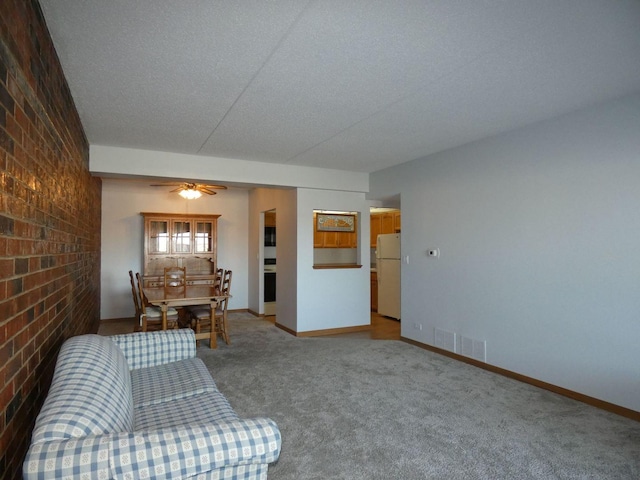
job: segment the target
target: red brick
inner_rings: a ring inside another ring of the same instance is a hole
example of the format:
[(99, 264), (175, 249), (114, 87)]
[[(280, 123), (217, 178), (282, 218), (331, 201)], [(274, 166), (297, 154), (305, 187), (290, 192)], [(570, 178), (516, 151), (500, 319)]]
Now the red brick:
[(0, 278), (7, 278), (13, 275), (14, 271), (14, 262), (13, 258), (0, 259)]
[(12, 137), (16, 145), (23, 146), (23, 133), (22, 129), (14, 117), (9, 115), (6, 119), (6, 130), (8, 134)]
[[(55, 356), (63, 340), (70, 336), (88, 332), (99, 320), (99, 302), (100, 208), (100, 182), (88, 173), (88, 145), (37, 2), (0, 1), (0, 42), (9, 55), (4, 56), (1, 79), (5, 115), (0, 123), (0, 217), (13, 219), (12, 230), (0, 233), (0, 361), (0, 385), (5, 385), (0, 392), (0, 406), (4, 415), (0, 415), (0, 451), (5, 452), (0, 479), (20, 477), (20, 469), (35, 416), (43, 400), (42, 392), (48, 391)], [(21, 258), (17, 269), (13, 258)]]

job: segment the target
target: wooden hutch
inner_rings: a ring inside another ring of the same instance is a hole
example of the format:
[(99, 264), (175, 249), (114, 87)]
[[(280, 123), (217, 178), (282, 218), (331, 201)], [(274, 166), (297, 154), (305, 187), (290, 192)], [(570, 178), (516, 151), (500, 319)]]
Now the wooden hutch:
[(144, 280), (145, 286), (162, 286), (164, 281), (164, 267), (177, 266), (186, 268), (187, 284), (208, 284), (213, 283), (217, 264), (217, 220), (221, 215), (181, 214), (141, 212), (144, 219)]

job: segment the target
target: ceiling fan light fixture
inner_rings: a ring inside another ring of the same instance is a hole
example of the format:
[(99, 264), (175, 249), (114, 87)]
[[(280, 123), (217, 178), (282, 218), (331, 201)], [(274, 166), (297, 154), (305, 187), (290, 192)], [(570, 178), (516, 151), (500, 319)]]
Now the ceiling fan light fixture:
[(184, 189), (179, 192), (179, 195), (188, 200), (196, 199), (201, 197), (202, 193), (196, 189), (192, 188), (187, 188), (189, 189)]

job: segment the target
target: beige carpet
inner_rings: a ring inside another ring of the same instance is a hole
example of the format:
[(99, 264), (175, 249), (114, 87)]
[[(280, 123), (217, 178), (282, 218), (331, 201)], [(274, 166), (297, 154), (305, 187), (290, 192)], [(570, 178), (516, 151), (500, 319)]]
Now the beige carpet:
[(220, 343), (217, 350), (200, 347), (197, 355), (204, 360), (221, 390), (241, 416), (269, 416), (278, 423), (284, 439), (280, 460), (268, 470), (271, 480), (348, 479), (640, 479), (640, 423), (608, 413), (552, 393), (456, 361), (399, 341), (329, 338), (296, 338), (276, 328), (270, 323), (247, 314), (232, 314), (230, 319), (231, 345)]

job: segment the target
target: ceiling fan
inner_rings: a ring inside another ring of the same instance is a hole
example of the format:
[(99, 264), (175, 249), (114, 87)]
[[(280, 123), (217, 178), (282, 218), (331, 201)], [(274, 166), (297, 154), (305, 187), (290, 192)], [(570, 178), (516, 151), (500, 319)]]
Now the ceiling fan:
[(153, 184), (150, 186), (159, 187), (175, 186), (178, 187), (170, 191), (171, 193), (176, 192), (184, 198), (187, 199), (195, 199), (200, 197), (203, 193), (209, 195), (214, 195), (218, 192), (214, 190), (224, 190), (228, 187), (221, 185), (211, 185), (185, 182), (180, 183), (173, 183)]

